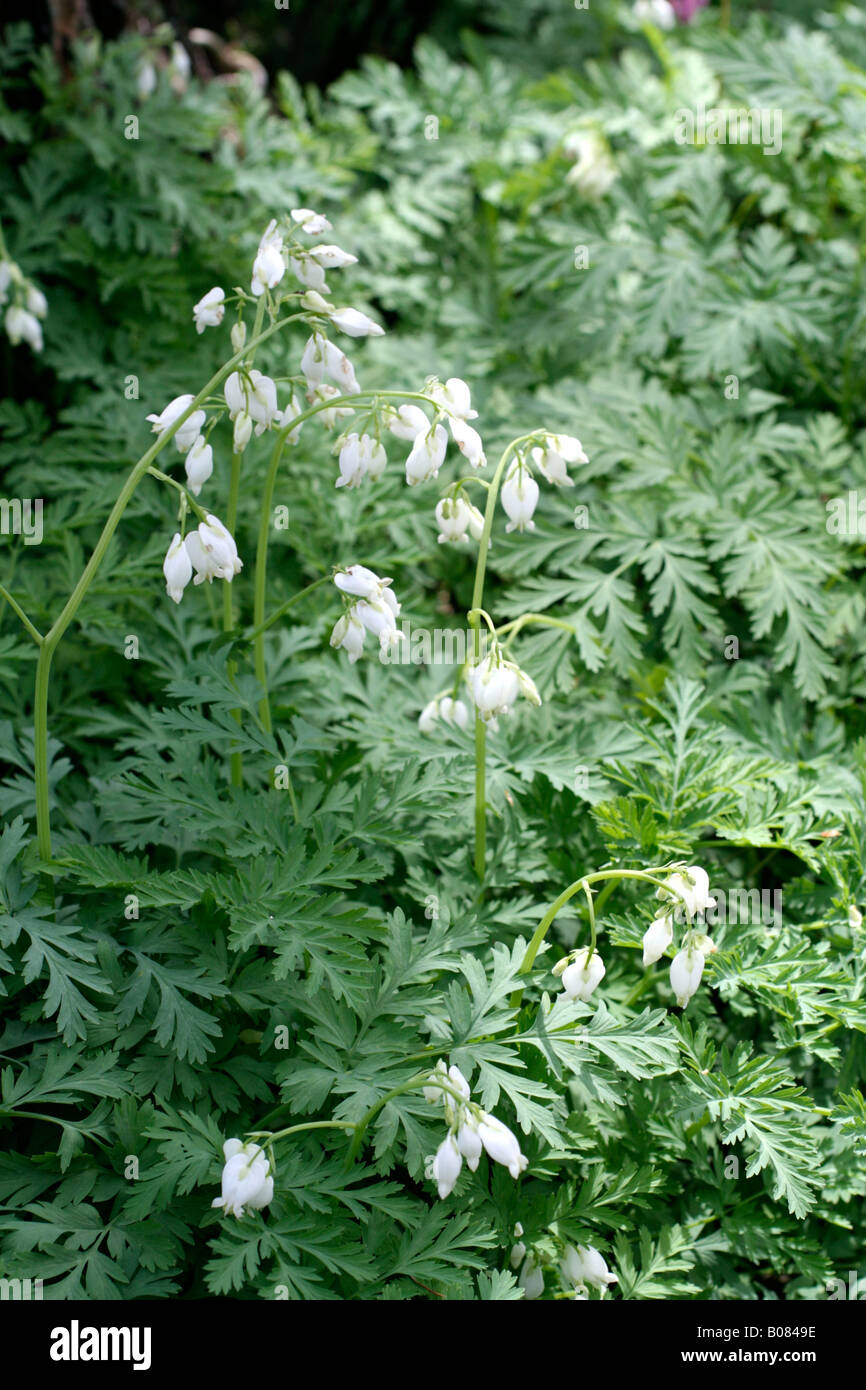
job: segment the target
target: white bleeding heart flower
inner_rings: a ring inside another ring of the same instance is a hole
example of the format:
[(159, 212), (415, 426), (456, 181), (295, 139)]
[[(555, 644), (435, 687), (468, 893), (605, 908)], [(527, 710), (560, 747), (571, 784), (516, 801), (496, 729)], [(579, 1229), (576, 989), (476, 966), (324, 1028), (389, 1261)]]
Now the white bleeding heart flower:
[(27, 342), (33, 350), (39, 352), (43, 347), (43, 340), (41, 324), (35, 314), (18, 305), (12, 305), (6, 310), (5, 321), (5, 329), (11, 343), (15, 345), (23, 341)]
[(539, 497), (538, 485), (527, 468), (518, 460), (510, 469), (502, 485), (500, 495), (503, 507), (510, 519), (506, 529), (507, 533), (513, 531), (535, 530), (535, 524), (532, 519)]
[(327, 290), (325, 272), (322, 266), (308, 254), (289, 256), (288, 261), (289, 267), (300, 283), (308, 289), (317, 290)]
[(450, 378), (443, 384), (432, 378), (425, 386), (424, 394), (434, 400), (446, 414), (455, 419), (464, 421), (477, 418), (478, 412), (472, 409), (470, 390), (466, 382), (458, 378)]
[(251, 286), (252, 294), (258, 298), (266, 288), (273, 289), (279, 284), (285, 274), (286, 266), (283, 257), (283, 239), (277, 228), (276, 220), (272, 219), (265, 231), (259, 245), (258, 251), (254, 261)]
[(349, 609), (336, 623), (330, 639), (330, 645), (334, 648), (342, 648), (347, 651), (350, 663), (354, 664), (359, 658), (363, 651), (366, 635), (365, 628), (358, 619), (353, 610)]
[(634, 18), (641, 23), (651, 23), (661, 30), (669, 31), (676, 26), (677, 20), (676, 12), (668, 0), (635, 0), (633, 11)]
[(435, 510), (435, 518), (439, 528), (438, 543), (458, 542), (467, 540), (472, 518), (469, 505), (462, 496), (455, 497), (447, 496), (440, 499)]
[(618, 1282), (617, 1276), (611, 1273), (602, 1255), (594, 1247), (579, 1245), (575, 1248), (568, 1244), (564, 1250), (560, 1266), (564, 1279), (578, 1287), (590, 1284), (603, 1292), (607, 1287)]
[(406, 481), (410, 487), (436, 477), (445, 457), (447, 445), (447, 433), (443, 426), (437, 425), (431, 430), (427, 428), (425, 420), (425, 429), (416, 436), (406, 464)]
[(373, 601), (380, 600), (393, 581), (389, 578), (381, 578), (365, 566), (355, 564), (339, 571), (335, 574), (334, 583), (343, 593)]
[(181, 601), (184, 591), (192, 576), (192, 561), (179, 533), (176, 533), (169, 546), (163, 564), (163, 571), (166, 582), (166, 593), (176, 604)]
[(208, 481), (213, 472), (213, 453), (212, 448), (206, 441), (204, 435), (200, 434), (186, 455), (185, 462), (185, 469), (190, 490), (194, 495), (198, 496), (204, 483)]
[(430, 427), (430, 422), (422, 409), (414, 404), (408, 403), (400, 406), (388, 419), (388, 429), (396, 437), (413, 443), (420, 433), (428, 431)]
[(709, 878), (707, 872), (699, 866), (694, 865), (668, 875), (665, 887), (659, 887), (656, 895), (660, 900), (673, 902), (673, 912), (676, 920), (681, 920), (684, 913), (689, 920), (715, 906), (716, 900), (709, 894)]
[(259, 1211), (273, 1199), (274, 1185), (267, 1157), (260, 1146), (250, 1142), (243, 1144), (239, 1139), (230, 1139), (224, 1144), (223, 1150), (226, 1161), (222, 1173), (221, 1196), (212, 1202), (212, 1207), (224, 1209), (227, 1214), (242, 1218), (247, 1207)]
[(583, 1002), (587, 1002), (607, 972), (599, 954), (588, 948), (585, 952), (581, 952), (577, 959), (563, 970), (561, 976), (562, 985), (566, 996)]
[(566, 181), (573, 184), (590, 201), (600, 200), (608, 191), (618, 176), (618, 172), (606, 143), (600, 134), (589, 130), (576, 132), (565, 140), (563, 147), (567, 155), (575, 161), (566, 176)]
[[(190, 406), (195, 398), (190, 393), (174, 398), (159, 415), (151, 414), (146, 417), (152, 425), (152, 431), (158, 434), (161, 439)], [(198, 438), (206, 419), (205, 410), (198, 409), (191, 414), (174, 434), (174, 441), (179, 452), (185, 453), (191, 448)]]
[(543, 1271), (530, 1254), (525, 1260), (518, 1279), (518, 1285), (523, 1291), (524, 1299), (532, 1301), (540, 1297), (544, 1290), (544, 1276)]
[(449, 423), (453, 439), (471, 467), (478, 469), (486, 466), (486, 459), (481, 438), (477, 431), (462, 419), (451, 417)]
[[(310, 390), (306, 394), (306, 401), (310, 407), (325, 405), (330, 401), (335, 401), (345, 394), (337, 387), (326, 382)], [(331, 408), (320, 410), (319, 417), (326, 427), (331, 428), (340, 423), (344, 419), (352, 417), (353, 411), (351, 407), (335, 405)]]
[(654, 920), (644, 934), (642, 939), (643, 947), (643, 963), (645, 967), (654, 963), (662, 957), (671, 944), (673, 937), (673, 920), (669, 914), (664, 914)]
[(491, 653), (471, 669), (469, 680), (473, 700), (481, 718), (486, 722), (500, 715), (506, 714), (518, 698), (520, 689), (516, 671), (513, 666), (498, 659), (497, 653)]
[(192, 312), (198, 334), (203, 333), (207, 327), (216, 327), (222, 323), (225, 311), (225, 292), (219, 287), (214, 287), (195, 304)]
[(325, 269), (331, 269), (344, 268), (358, 262), (358, 258), (350, 253), (343, 251), (339, 246), (321, 244), (310, 250), (309, 255)]
[(439, 1147), (432, 1161), (431, 1176), (436, 1183), (439, 1197), (443, 1199), (450, 1195), (458, 1179), (462, 1166), (462, 1156), (457, 1146), (457, 1142), (453, 1135), (449, 1134)]
[(234, 418), (233, 443), (233, 452), (239, 454), (243, 452), (252, 437), (253, 429), (253, 422), (251, 416), (243, 409)]
[(689, 947), (679, 952), (673, 959), (670, 969), (670, 983), (679, 1007), (684, 1008), (699, 987), (705, 963), (705, 955), (693, 947)]
[(45, 294), (31, 283), (27, 283), (25, 294), (26, 310), (39, 319), (45, 318), (48, 311), (48, 306)]
[(343, 332), (352, 337), (377, 336), (384, 335), (385, 330), (378, 324), (362, 312), (350, 307), (344, 307), (331, 312), (330, 317), (335, 326)]
[(495, 1117), (482, 1111), (482, 1117), (478, 1125), (478, 1131), (484, 1148), (490, 1158), (506, 1167), (515, 1181), (528, 1166), (528, 1160), (521, 1152), (518, 1140), (511, 1130)]
[(234, 539), (216, 516), (208, 514), (205, 522), (200, 523), (197, 531), (189, 533), (184, 541), (196, 573), (194, 583), (212, 582), (215, 577), (231, 582), (235, 574), (240, 573), (242, 566)]
[(290, 210), (290, 215), (293, 221), (300, 226), (301, 230), (310, 235), (318, 235), (327, 230), (332, 230), (332, 225), (325, 216), (307, 208), (300, 208)]

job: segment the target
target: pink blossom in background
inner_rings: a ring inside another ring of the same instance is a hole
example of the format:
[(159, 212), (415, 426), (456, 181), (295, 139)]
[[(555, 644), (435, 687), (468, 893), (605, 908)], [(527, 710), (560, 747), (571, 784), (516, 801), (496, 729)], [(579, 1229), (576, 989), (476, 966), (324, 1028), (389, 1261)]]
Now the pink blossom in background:
[(670, 0), (671, 5), (679, 19), (686, 22), (690, 21), (698, 10), (707, 4), (709, 0)]

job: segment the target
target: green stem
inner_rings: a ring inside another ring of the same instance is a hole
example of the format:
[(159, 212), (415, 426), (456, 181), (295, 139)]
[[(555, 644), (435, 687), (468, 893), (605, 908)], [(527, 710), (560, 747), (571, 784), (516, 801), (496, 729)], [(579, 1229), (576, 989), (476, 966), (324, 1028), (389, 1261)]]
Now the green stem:
[(286, 433), (282, 432), (276, 441), (269, 464), (262, 496), (256, 557), (254, 607), (254, 661), (255, 675), (263, 691), (260, 707), (260, 717), (265, 728), (269, 732), (273, 729), (268, 691), (265, 655), (265, 614), (267, 561), (273, 497), (277, 474), (287, 438)]
[(434, 1073), (429, 1071), (413, 1075), (410, 1079), (385, 1094), (368, 1110), (355, 1127), (355, 1134), (347, 1156), (347, 1166), (351, 1166), (360, 1151), (364, 1135), (370, 1123), (388, 1102), (401, 1095), (423, 1087), (436, 1085), (448, 1094), (462, 1102), (462, 1096)]
[(28, 617), (22, 608), (4, 586), (0, 584), (0, 594), (7, 602), (19, 618), (29, 634), (37, 644), (41, 644), (44, 640), (42, 635)]
[[(226, 515), (226, 528), (233, 537), (236, 529), (241, 475), (241, 453), (233, 451), (232, 458), (229, 492)], [(223, 586), (223, 631), (229, 635), (234, 631), (234, 612), (232, 583), (226, 582)], [(230, 754), (230, 781), (233, 786), (239, 787), (243, 786), (243, 755), (239, 749)], [(236, 673), (237, 663), (230, 659), (227, 663), (227, 678), (232, 681)], [(233, 709), (232, 716), (239, 725), (242, 721), (241, 709)], [(257, 313), (257, 322), (261, 315)]]
[[(474, 632), (473, 652), (476, 664), (480, 659), (481, 653), (480, 629), (487, 558), (500, 485), (507, 464), (519, 445), (533, 438), (537, 432), (515, 438), (507, 445), (500, 458), (488, 489), (482, 534), (479, 545), (469, 623)], [(486, 725), (476, 709), (475, 724), (475, 802), (474, 817), (475, 831), (474, 864), (476, 875), (483, 883), (486, 867)]]
[(269, 617), (260, 624), (253, 627), (243, 634), (246, 640), (254, 640), (259, 634), (267, 631), (292, 607), (310, 593), (328, 583), (333, 583), (331, 573), (314, 581), (282, 603)]
[[(179, 428), (210, 394), (245, 357), (246, 347), (223, 364), (173, 424), (160, 435), (134, 466), (123, 485), (90, 558), (64, 607), (40, 645), (34, 699), (34, 759), (38, 847), (41, 859), (48, 861), (51, 857), (50, 809), (48, 787), (48, 697), (50, 670), (54, 652), (77, 612), (101, 565), (115, 532), (134, 493), (155, 459), (171, 440)], [(262, 332), (252, 347), (264, 341), (289, 324), (308, 316), (297, 314), (275, 322)]]

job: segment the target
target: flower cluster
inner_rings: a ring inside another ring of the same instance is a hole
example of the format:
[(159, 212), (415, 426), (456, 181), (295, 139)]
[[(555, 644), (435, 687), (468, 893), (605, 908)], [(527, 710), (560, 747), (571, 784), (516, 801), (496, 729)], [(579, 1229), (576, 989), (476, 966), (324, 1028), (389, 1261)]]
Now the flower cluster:
[(334, 627), (330, 641), (332, 647), (346, 649), (351, 663), (356, 662), (361, 655), (368, 632), (379, 639), (380, 647), (394, 646), (403, 639), (403, 633), (396, 628), (396, 618), (400, 612), (400, 605), (390, 587), (392, 579), (381, 578), (364, 566), (356, 564), (337, 572), (334, 577), (334, 583), (341, 592), (354, 600)]
[(468, 422), (478, 416), (472, 407), (470, 389), (463, 379), (451, 378), (443, 384), (435, 378), (428, 378), (421, 393), (436, 404), (436, 412), (432, 420), (418, 404), (407, 403), (391, 411), (387, 426), (395, 437), (410, 442), (412, 446), (405, 465), (407, 485), (414, 486), (436, 477), (444, 461), (448, 442), (447, 424), (454, 442), (472, 468), (481, 470), (487, 463), (480, 435)]
[(221, 1208), (227, 1213), (241, 1219), (246, 1209), (261, 1210), (273, 1200), (274, 1182), (269, 1160), (261, 1147), (250, 1141), (243, 1143), (240, 1139), (232, 1138), (224, 1143), (223, 1150), (226, 1161), (223, 1170), (221, 1182), (221, 1196), (213, 1200), (212, 1207)]
[[(602, 1298), (609, 1286), (618, 1282), (617, 1276), (610, 1271), (605, 1260), (598, 1250), (591, 1246), (564, 1246), (558, 1265), (562, 1287), (577, 1301), (586, 1301), (589, 1297), (589, 1289), (593, 1289)], [(520, 1269), (518, 1283), (526, 1300), (535, 1300), (543, 1295), (545, 1284), (544, 1265), (550, 1256), (528, 1249), (522, 1238), (524, 1234), (522, 1225), (518, 1222), (514, 1229), (515, 1242), (510, 1253), (511, 1269)]]
[(43, 347), (41, 320), (47, 316), (48, 308), (45, 296), (34, 284), (25, 277), (16, 262), (4, 258), (0, 262), (0, 307), (12, 299), (5, 311), (4, 324), (7, 335), (12, 345), (17, 345), (23, 341), (27, 342), (33, 351), (40, 352)]
[(555, 486), (564, 487), (575, 486), (568, 472), (568, 464), (589, 462), (579, 440), (569, 435), (544, 433), (541, 444), (533, 446), (527, 451), (517, 453), (504, 478), (500, 495), (503, 507), (509, 519), (506, 531), (535, 530), (533, 517), (539, 499), (540, 491), (534, 476), (536, 469), (546, 481)]
[(646, 967), (659, 960), (673, 942), (674, 922), (686, 918), (689, 924), (680, 949), (670, 964), (670, 982), (679, 1007), (685, 1007), (699, 987), (707, 955), (715, 952), (716, 948), (711, 938), (697, 928), (707, 910), (715, 905), (715, 899), (709, 895), (709, 877), (703, 868), (693, 865), (671, 873), (664, 887), (658, 888), (656, 897), (663, 902), (663, 907), (643, 936), (643, 962)]
[(431, 733), (437, 721), (441, 719), (443, 723), (465, 729), (469, 722), (469, 710), (463, 701), (444, 694), (436, 697), (425, 706), (418, 720), (419, 729), (424, 733)]
[(521, 694), (534, 705), (539, 706), (542, 702), (535, 683), (516, 663), (505, 659), (499, 643), (494, 641), (488, 654), (469, 669), (469, 686), (475, 707), (482, 720), (495, 729), (498, 717), (507, 714)]
[(424, 1087), (424, 1098), (431, 1104), (443, 1103), (448, 1133), (435, 1154), (427, 1160), (426, 1177), (436, 1182), (440, 1200), (450, 1195), (458, 1179), (464, 1158), (470, 1171), (476, 1171), (483, 1151), (492, 1160), (503, 1165), (516, 1181), (526, 1168), (528, 1160), (521, 1152), (517, 1138), (507, 1126), (472, 1102), (469, 1084), (459, 1068), (440, 1060), (431, 1074), (429, 1084)]

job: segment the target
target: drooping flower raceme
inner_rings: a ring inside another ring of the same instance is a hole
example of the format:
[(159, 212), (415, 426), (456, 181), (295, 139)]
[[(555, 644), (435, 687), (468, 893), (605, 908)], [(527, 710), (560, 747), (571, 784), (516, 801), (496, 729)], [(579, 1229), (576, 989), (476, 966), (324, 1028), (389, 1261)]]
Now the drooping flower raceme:
[(564, 1281), (581, 1293), (585, 1293), (587, 1284), (596, 1289), (603, 1296), (608, 1287), (618, 1282), (617, 1276), (611, 1273), (603, 1256), (594, 1247), (581, 1245), (576, 1246), (567, 1245), (563, 1252), (560, 1268)]
[(469, 721), (469, 711), (463, 701), (450, 696), (442, 695), (429, 702), (422, 711), (418, 721), (419, 730), (424, 733), (431, 733), (440, 718), (445, 724), (454, 725), (461, 729), (465, 729)]
[(516, 663), (504, 659), (498, 644), (494, 643), (490, 653), (469, 670), (469, 683), (474, 703), (482, 720), (489, 722), (507, 713), (521, 694), (535, 705), (540, 705), (542, 701), (534, 682)]
[(24, 276), (17, 263), (4, 258), (0, 263), (0, 307), (8, 301), (10, 289), (13, 295), (13, 301), (6, 311), (4, 322), (5, 329), (11, 344), (15, 346), (25, 341), (33, 351), (40, 352), (44, 348), (41, 321), (46, 317), (48, 310), (47, 300), (43, 292)]
[(334, 627), (330, 641), (332, 647), (345, 649), (352, 664), (358, 659), (363, 649), (363, 633), (368, 632), (377, 637), (382, 649), (395, 646), (405, 635), (396, 628), (396, 619), (400, 612), (400, 606), (390, 586), (391, 578), (381, 578), (364, 566), (354, 565), (335, 573), (334, 581), (340, 592), (357, 600), (350, 605)]
[(212, 1207), (219, 1208), (239, 1219), (243, 1217), (246, 1209), (261, 1210), (273, 1200), (274, 1182), (268, 1158), (260, 1146), (252, 1142), (243, 1143), (240, 1139), (234, 1138), (224, 1142), (223, 1149), (225, 1160), (221, 1183), (221, 1196), (213, 1200)]
[(716, 947), (710, 936), (699, 929), (706, 912), (716, 905), (716, 899), (709, 894), (709, 875), (701, 866), (691, 865), (669, 873), (664, 887), (659, 887), (656, 895), (664, 905), (643, 936), (643, 964), (648, 966), (661, 959), (673, 942), (675, 923), (686, 922), (687, 928), (670, 968), (670, 984), (679, 1007), (685, 1007), (699, 988), (707, 955), (715, 953)]
[(482, 1153), (486, 1151), (490, 1159), (506, 1167), (513, 1178), (517, 1179), (527, 1166), (528, 1161), (521, 1151), (517, 1138), (507, 1126), (471, 1101), (471, 1090), (462, 1072), (454, 1064), (449, 1067), (440, 1059), (423, 1091), (425, 1099), (432, 1104), (443, 1103), (448, 1133), (435, 1154), (427, 1160), (426, 1177), (436, 1182), (440, 1199), (449, 1196), (460, 1174), (464, 1159), (471, 1173), (477, 1169)]

